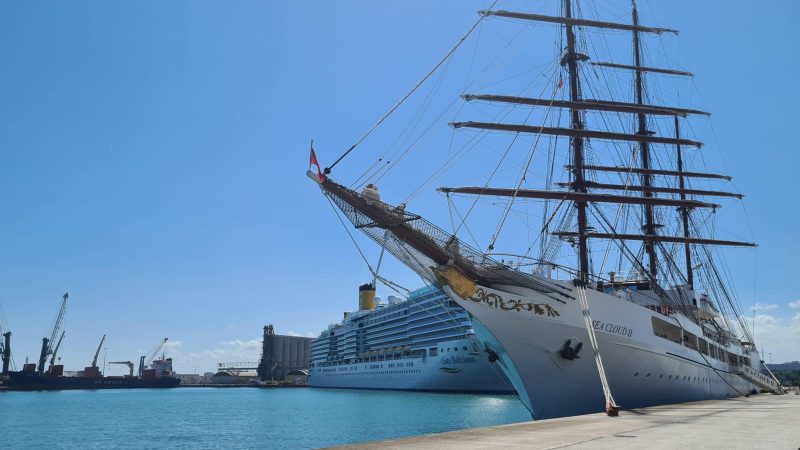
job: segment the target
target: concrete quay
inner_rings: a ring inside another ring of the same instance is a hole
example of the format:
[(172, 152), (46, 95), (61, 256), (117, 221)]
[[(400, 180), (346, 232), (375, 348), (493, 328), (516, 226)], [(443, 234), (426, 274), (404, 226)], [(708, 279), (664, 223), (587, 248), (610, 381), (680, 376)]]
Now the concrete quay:
[(361, 444), (344, 447), (350, 449), (470, 449), (505, 448), (550, 449), (559, 448), (596, 449), (645, 448), (649, 450), (666, 449), (783, 449), (800, 450), (800, 396), (764, 394), (750, 397), (687, 403), (621, 411), (618, 418), (607, 417), (604, 413), (449, 432), (423, 436)]

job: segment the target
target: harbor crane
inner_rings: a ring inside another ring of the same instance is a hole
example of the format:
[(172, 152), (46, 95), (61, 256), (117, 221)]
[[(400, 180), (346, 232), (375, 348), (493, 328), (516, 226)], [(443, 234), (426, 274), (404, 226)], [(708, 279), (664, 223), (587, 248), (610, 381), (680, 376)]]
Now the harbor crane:
[(97, 366), (97, 362), (99, 355), (99, 353), (106, 338), (106, 335), (104, 334), (97, 349), (95, 354), (94, 355), (93, 360), (91, 366), (92, 367), (96, 368)]
[(8, 331), (2, 334), (3, 338), (3, 342), (0, 346), (0, 353), (2, 356), (2, 374), (4, 375), (8, 374), (9, 369), (9, 365), (11, 357), (11, 348), (10, 343), (11, 337), (11, 333), (12, 332)]
[(9, 366), (11, 357), (11, 346), (10, 342), (12, 333), (8, 330), (4, 330), (3, 326), (4, 322), (2, 314), (2, 310), (0, 308), (0, 336), (1, 334), (3, 339), (0, 343), (0, 357), (2, 360), (2, 370), (1, 374), (4, 375), (8, 374), (9, 370)]
[(65, 331), (62, 331), (62, 333), (53, 352), (51, 356), (49, 367), (53, 368), (52, 367), (55, 363), (57, 356), (57, 354), (60, 348), (62, 342), (65, 335)]
[(45, 337), (42, 340), (42, 347), (38, 364), (38, 372), (41, 376), (44, 372), (44, 367), (48, 356), (54, 353), (53, 343), (58, 335), (58, 334), (61, 329), (68, 299), (70, 294), (65, 293), (62, 298), (62, 303), (55, 321), (49, 338)]
[(129, 376), (132, 377), (133, 375), (134, 368), (134, 364), (130, 361), (112, 361), (107, 364), (123, 364), (128, 366), (129, 370)]
[(143, 370), (147, 368), (152, 360), (156, 357), (157, 354), (163, 347), (168, 340), (168, 338), (163, 338), (163, 340), (146, 355), (140, 357), (138, 375), (141, 379), (143, 372)]

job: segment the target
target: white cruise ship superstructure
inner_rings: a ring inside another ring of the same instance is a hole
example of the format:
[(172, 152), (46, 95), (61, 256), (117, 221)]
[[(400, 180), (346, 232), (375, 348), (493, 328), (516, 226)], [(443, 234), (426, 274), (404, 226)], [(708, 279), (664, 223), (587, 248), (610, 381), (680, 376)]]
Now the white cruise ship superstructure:
[(413, 291), (407, 300), (393, 296), (388, 297), (388, 303), (380, 303), (371, 284), (360, 287), (360, 311), (346, 313), (343, 322), (329, 326), (311, 345), (309, 384), (313, 387), (485, 393), (512, 393), (513, 389), (496, 367), (490, 364), (484, 351), (477, 344), (469, 315), (437, 288), (432, 286)]

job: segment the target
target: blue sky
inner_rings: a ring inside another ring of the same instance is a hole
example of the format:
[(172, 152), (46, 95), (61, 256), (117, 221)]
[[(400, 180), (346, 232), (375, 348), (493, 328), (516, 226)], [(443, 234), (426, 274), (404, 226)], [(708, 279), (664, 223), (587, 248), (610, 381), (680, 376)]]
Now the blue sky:
[[(370, 275), (325, 201), (305, 176), (310, 138), (323, 164), (330, 163), (422, 76), (476, 20), (475, 11), (489, 6), (487, 1), (325, 2), (174, 1), (168, 2), (0, 2), (0, 157), (0, 301), (14, 336), (14, 357), (19, 367), (27, 355), (35, 358), (64, 291), (71, 292), (62, 362), (71, 370), (87, 365), (102, 334), (108, 334), (108, 360), (133, 360), (166, 336), (173, 341), (170, 351), (180, 372), (211, 370), (217, 361), (257, 359), (261, 326), (273, 322), (278, 331), (313, 335), (356, 305), (357, 288)], [(713, 133), (704, 128), (709, 158), (719, 170), (733, 175), (736, 188), (745, 194), (746, 215), (720, 215), (719, 224), (760, 243), (758, 251), (734, 250), (728, 260), (738, 293), (747, 311), (757, 301), (756, 333), (776, 361), (800, 358), (800, 297), (793, 285), (800, 251), (798, 202), (791, 181), (797, 178), (800, 157), (790, 133), (797, 127), (792, 113), (800, 98), (795, 79), (800, 65), (793, 20), (800, 12), (796, 2), (680, 2), (642, 2), (643, 20), (681, 29), (679, 38), (665, 38), (668, 57), (697, 74), (692, 105), (712, 111)], [(335, 176), (352, 181), (403, 122), (399, 121), (369, 140), (335, 170)], [(484, 55), (482, 47), (467, 41), (444, 83), (464, 85), (469, 61)], [(390, 261), (384, 274), (412, 288), (421, 283), (414, 275)], [(408, 193), (416, 182), (417, 168), (408, 164), (390, 184)], [(507, 1), (500, 8), (554, 12), (553, 2)], [(599, 1), (599, 12), (623, 21), (628, 1)], [(413, 206), (426, 212), (446, 208), (440, 196), (424, 195)], [(512, 23), (499, 21), (481, 30), (481, 38), (491, 43)], [(378, 258), (374, 246), (364, 245), (370, 258)], [(425, 157), (442, 159), (431, 146)], [(552, 53), (552, 43), (532, 43), (540, 46)]]

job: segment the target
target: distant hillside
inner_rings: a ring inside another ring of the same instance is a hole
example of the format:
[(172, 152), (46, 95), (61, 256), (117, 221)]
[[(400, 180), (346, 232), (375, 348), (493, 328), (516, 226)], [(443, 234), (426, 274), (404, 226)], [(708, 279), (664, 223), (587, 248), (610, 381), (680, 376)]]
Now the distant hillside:
[(767, 366), (784, 385), (791, 385), (800, 386), (800, 361), (793, 361), (781, 364), (768, 364)]

